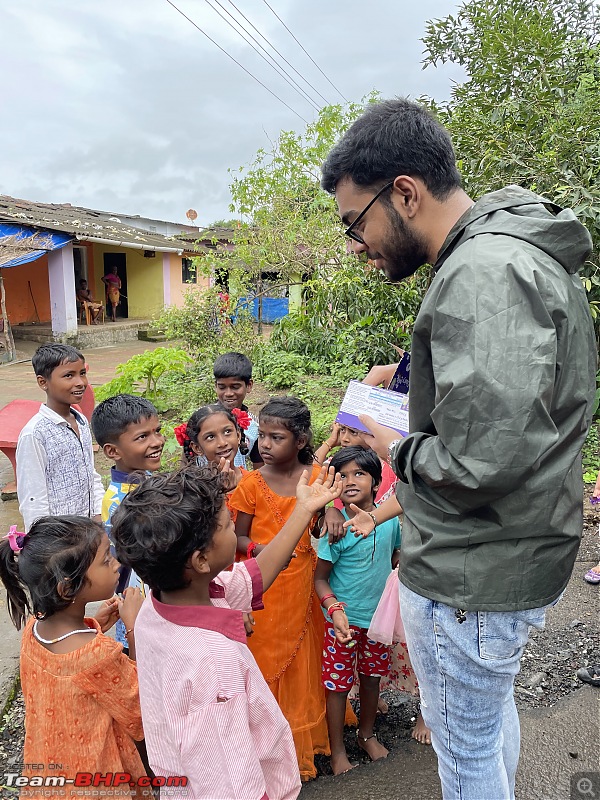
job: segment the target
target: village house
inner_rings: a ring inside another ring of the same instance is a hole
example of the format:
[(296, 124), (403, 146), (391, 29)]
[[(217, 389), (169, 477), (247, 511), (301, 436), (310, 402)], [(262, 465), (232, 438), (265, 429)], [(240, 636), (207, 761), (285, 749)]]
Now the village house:
[[(80, 279), (85, 279), (95, 299), (106, 304), (106, 291), (101, 278), (116, 267), (122, 284), (121, 301), (117, 309), (118, 321), (147, 321), (157, 316), (166, 305), (182, 305), (184, 293), (189, 284), (197, 284), (199, 288), (207, 288), (215, 279), (198, 274), (191, 260), (203, 252), (220, 246), (230, 249), (231, 230), (203, 232), (197, 227), (147, 218), (76, 207), (69, 204), (43, 204), (0, 195), (0, 257), (3, 242), (12, 241), (11, 255), (0, 259), (0, 268), (4, 286), (7, 317), (16, 336), (24, 339), (26, 329), (44, 324), (56, 341), (76, 340), (85, 320), (77, 304), (76, 293)], [(18, 242), (17, 254), (14, 247), (15, 236)], [(132, 324), (133, 336), (138, 334)]]

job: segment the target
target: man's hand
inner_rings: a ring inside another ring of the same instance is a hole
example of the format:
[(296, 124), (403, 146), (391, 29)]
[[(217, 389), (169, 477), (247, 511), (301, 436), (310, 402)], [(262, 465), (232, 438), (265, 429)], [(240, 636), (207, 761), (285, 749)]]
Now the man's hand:
[(394, 430), (378, 423), (371, 417), (367, 415), (359, 415), (360, 422), (369, 430), (371, 435), (364, 437), (368, 447), (374, 449), (381, 459), (387, 462), (389, 457), (388, 449), (390, 444), (395, 440), (402, 438), (401, 434)]
[[(393, 378), (399, 363), (399, 362), (393, 364), (373, 366), (362, 381), (362, 383), (373, 386), (382, 386), (386, 389)], [(400, 352), (403, 356), (404, 351)]]
[(322, 509), (325, 506), (340, 496), (342, 489), (341, 475), (335, 473), (333, 468), (322, 467), (318, 476), (314, 482), (310, 485), (308, 484), (309, 478), (309, 473), (306, 469), (302, 474), (296, 488), (297, 506), (301, 506), (305, 510), (309, 512), (311, 516)]

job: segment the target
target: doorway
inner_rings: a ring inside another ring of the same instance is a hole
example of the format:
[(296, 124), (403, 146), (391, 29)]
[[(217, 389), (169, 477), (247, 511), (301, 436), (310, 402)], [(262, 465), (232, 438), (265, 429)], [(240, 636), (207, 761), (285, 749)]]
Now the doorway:
[[(116, 265), (118, 273), (121, 282), (121, 291), (120, 302), (116, 310), (116, 314), (117, 318), (128, 318), (127, 282), (126, 257), (126, 253), (104, 253), (104, 275), (109, 274)], [(110, 316), (110, 309), (107, 308), (107, 316)]]

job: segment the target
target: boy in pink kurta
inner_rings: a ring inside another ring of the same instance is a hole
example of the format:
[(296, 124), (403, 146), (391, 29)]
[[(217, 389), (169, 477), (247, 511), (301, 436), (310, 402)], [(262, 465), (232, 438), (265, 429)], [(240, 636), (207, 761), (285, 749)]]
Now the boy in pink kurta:
[(212, 606), (177, 606), (163, 604), (151, 594), (146, 600), (137, 618), (135, 629), (141, 705), (149, 759), (156, 776), (188, 776), (188, 787), (177, 789), (177, 798), (212, 800), (216, 798), (235, 798), (241, 800), (272, 800), (297, 797), (300, 785), (295, 749), (290, 729), (247, 646), (242, 610), (262, 609), (262, 575), (254, 559), (235, 564), (232, 571), (219, 574), (209, 587)]
[[(227, 477), (192, 464), (174, 473), (149, 476), (124, 498), (113, 518), (112, 536), (120, 562), (133, 569), (152, 589), (136, 619), (135, 636), (142, 717), (150, 766), (165, 781), (166, 792), (178, 800), (294, 800), (300, 792), (301, 782), (291, 730), (247, 645), (243, 613), (262, 608), (262, 596), (289, 561), (312, 516), (341, 493), (341, 481), (324, 468), (309, 487), (307, 470), (298, 481), (296, 506), (278, 534), (256, 556), (225, 571), (234, 561), (237, 539), (225, 500)], [(170, 780), (187, 777), (186, 785)]]

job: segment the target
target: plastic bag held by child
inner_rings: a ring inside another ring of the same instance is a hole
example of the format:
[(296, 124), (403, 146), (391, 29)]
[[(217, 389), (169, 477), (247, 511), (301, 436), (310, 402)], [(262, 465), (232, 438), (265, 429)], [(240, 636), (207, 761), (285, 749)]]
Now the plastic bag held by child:
[(373, 616), (368, 631), (368, 637), (373, 640), (388, 645), (405, 641), (405, 634), (400, 612), (398, 566), (387, 578), (383, 593)]

